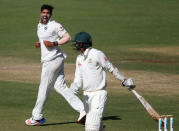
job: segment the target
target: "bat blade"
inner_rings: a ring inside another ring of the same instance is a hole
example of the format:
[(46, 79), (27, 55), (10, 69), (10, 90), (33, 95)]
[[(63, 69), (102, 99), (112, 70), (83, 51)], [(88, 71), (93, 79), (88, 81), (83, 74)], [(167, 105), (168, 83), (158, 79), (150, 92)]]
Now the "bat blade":
[(158, 121), (160, 117), (160, 116), (152, 107), (144, 98), (145, 97), (143, 97), (136, 92), (135, 90), (131, 90), (141, 103), (148, 113), (154, 120), (158, 122)]

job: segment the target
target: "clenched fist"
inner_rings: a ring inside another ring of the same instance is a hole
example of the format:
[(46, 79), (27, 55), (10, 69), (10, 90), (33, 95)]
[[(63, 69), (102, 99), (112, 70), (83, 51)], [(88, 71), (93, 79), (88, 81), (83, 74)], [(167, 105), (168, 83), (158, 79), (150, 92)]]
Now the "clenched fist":
[(35, 42), (35, 46), (36, 48), (40, 48), (40, 42)]

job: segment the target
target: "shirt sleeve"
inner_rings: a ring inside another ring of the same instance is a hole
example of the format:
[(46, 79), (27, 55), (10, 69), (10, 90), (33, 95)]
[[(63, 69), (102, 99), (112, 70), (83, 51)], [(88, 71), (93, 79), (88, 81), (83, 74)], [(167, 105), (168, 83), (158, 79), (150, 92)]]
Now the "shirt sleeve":
[(76, 61), (76, 65), (75, 76), (73, 84), (74, 82), (78, 88), (82, 87), (82, 76), (80, 68), (81, 64), (80, 62), (79, 64), (78, 57)]
[(99, 52), (97, 56), (98, 56), (97, 60), (98, 59), (100, 65), (106, 70), (110, 72), (112, 72), (114, 70), (114, 66), (112, 64), (108, 59), (104, 53), (100, 51)]
[(98, 57), (99, 63), (103, 68), (113, 74), (114, 77), (119, 80), (123, 81), (125, 78), (119, 70), (111, 63), (103, 52), (99, 51)]
[(57, 23), (56, 29), (56, 33), (59, 34), (57, 35), (61, 37), (67, 32), (64, 28), (60, 23)]

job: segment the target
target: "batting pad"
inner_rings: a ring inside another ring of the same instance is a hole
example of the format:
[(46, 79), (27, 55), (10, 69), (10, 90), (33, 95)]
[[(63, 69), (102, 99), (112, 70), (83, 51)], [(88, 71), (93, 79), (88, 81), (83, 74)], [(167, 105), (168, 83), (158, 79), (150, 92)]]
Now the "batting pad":
[(100, 129), (101, 122), (102, 116), (102, 114), (97, 112), (91, 112), (87, 114), (85, 127), (86, 131), (99, 131)]

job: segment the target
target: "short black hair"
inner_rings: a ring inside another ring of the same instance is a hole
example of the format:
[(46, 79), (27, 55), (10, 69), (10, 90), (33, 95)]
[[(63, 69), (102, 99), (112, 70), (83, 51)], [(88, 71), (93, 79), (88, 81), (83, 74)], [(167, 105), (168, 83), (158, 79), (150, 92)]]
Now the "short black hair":
[(41, 12), (45, 9), (49, 10), (52, 15), (52, 12), (54, 8), (53, 6), (47, 4), (43, 4), (41, 7)]

